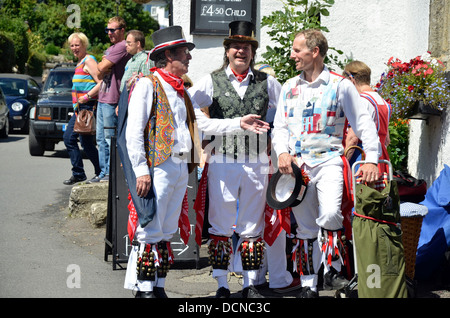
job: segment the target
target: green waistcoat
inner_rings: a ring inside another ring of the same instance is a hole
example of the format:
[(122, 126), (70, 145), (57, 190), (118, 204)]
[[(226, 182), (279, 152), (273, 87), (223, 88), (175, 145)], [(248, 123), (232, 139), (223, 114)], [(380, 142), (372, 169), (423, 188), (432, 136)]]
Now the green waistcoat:
[[(269, 102), (269, 98), (267, 86), (267, 74), (257, 71), (253, 71), (254, 77), (251, 78), (243, 99), (241, 99), (231, 83), (224, 70), (219, 70), (211, 74), (213, 85), (213, 101), (209, 108), (209, 114), (211, 118), (220, 118), (218, 119), (241, 117), (250, 114), (256, 114), (261, 116), (261, 120), (265, 120)], [(223, 137), (221, 146), (217, 150), (235, 158), (240, 154), (255, 155), (265, 150), (267, 145), (266, 136), (263, 138), (255, 134), (244, 131)]]

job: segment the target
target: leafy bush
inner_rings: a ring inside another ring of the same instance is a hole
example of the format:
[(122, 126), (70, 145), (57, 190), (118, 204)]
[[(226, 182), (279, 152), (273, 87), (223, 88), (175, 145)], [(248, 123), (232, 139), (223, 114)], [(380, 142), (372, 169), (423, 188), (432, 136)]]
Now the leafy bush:
[(49, 43), (45, 46), (45, 50), (46, 54), (52, 55), (56, 55), (60, 54), (61, 50), (60, 48), (55, 45), (56, 44), (52, 43), (53, 42)]
[[(296, 70), (294, 61), (290, 59), (293, 41), (296, 33), (308, 29), (318, 29), (324, 32), (330, 32), (327, 28), (321, 25), (320, 16), (329, 16), (328, 9), (334, 4), (334, 0), (287, 0), (284, 5), (283, 10), (274, 11), (268, 16), (262, 18), (261, 26), (269, 28), (268, 34), (273, 42), (280, 44), (274, 47), (268, 46), (266, 48), (267, 52), (262, 54), (265, 63), (271, 65), (276, 74), (278, 80), (283, 83), (288, 79), (298, 75), (298, 71)], [(330, 46), (327, 56), (324, 61), (330, 69), (333, 69), (333, 65), (343, 69), (348, 60), (340, 62), (338, 57), (344, 53)]]
[(395, 119), (390, 121), (389, 126), (389, 131), (390, 143), (387, 148), (389, 155), (390, 160), (394, 170), (407, 170), (408, 156), (409, 134), (409, 127), (410, 121), (402, 119)]

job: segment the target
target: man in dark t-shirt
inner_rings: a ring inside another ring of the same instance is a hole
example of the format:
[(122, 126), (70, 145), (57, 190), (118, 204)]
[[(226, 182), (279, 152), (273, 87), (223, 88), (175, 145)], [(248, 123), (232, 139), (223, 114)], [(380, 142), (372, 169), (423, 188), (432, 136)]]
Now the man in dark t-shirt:
[(111, 137), (115, 134), (114, 129), (117, 124), (117, 117), (115, 113), (115, 109), (119, 101), (121, 81), (127, 61), (132, 57), (126, 50), (125, 33), (126, 24), (123, 18), (119, 17), (114, 17), (109, 20), (105, 30), (112, 44), (105, 52), (101, 62), (98, 64), (99, 76), (102, 80), (99, 94), (97, 110), (97, 133), (96, 137), (98, 146), (101, 171), (100, 175), (93, 178), (90, 182), (109, 181), (109, 163), (111, 144)]

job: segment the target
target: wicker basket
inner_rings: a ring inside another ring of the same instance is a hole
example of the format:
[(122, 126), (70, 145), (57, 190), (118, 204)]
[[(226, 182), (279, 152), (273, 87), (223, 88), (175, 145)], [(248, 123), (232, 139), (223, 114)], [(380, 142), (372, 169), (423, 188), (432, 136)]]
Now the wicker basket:
[(405, 264), (406, 274), (410, 279), (414, 279), (415, 271), (416, 253), (422, 225), (423, 216), (419, 216), (405, 217), (401, 217), (401, 226), (403, 234), (402, 237), (402, 241), (404, 249)]

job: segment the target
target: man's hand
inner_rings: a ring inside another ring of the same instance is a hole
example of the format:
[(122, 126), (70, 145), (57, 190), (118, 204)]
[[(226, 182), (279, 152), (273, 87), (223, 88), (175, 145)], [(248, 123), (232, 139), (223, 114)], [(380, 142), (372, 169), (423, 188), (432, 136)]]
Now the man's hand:
[(262, 116), (251, 114), (250, 114), (241, 118), (240, 125), (242, 129), (251, 131), (256, 133), (257, 134), (262, 134), (270, 129), (270, 124), (259, 119)]
[(372, 183), (378, 180), (380, 175), (379, 174), (379, 170), (377, 165), (373, 163), (365, 163), (359, 168), (355, 175), (357, 176), (361, 175), (362, 179), (361, 180), (362, 183)]
[(297, 164), (295, 157), (286, 152), (281, 154), (280, 155), (278, 158), (278, 167), (279, 171), (283, 174), (293, 174), (292, 163)]
[(136, 189), (138, 196), (143, 197), (145, 197), (148, 193), (150, 189), (151, 183), (151, 179), (150, 175), (145, 175), (136, 178)]

